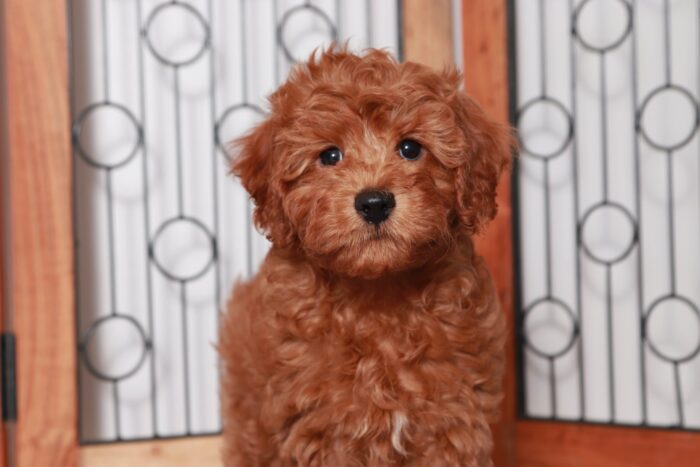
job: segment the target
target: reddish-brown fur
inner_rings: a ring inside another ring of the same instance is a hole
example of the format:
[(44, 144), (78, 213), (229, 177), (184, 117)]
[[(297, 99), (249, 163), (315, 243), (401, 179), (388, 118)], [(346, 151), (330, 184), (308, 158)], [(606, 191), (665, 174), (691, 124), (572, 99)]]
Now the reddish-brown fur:
[[(498, 416), (503, 366), (504, 325), (489, 273), (470, 240), (496, 213), (495, 188), (510, 155), (510, 130), (491, 122), (475, 103), (459, 91), (461, 77), (454, 69), (438, 73), (416, 63), (397, 63), (384, 52), (372, 51), (360, 56), (332, 48), (293, 70), (287, 82), (270, 97), (271, 115), (242, 141), (232, 168), (256, 202), (255, 221), (274, 244), (254, 279), (236, 286), (220, 333), (220, 351), (224, 364), (222, 391), (224, 426), (224, 459), (226, 466), (489, 466), (492, 443), (489, 425)], [(388, 220), (378, 227), (365, 223), (354, 209), (355, 194), (368, 187), (394, 192), (397, 205)], [(401, 159), (395, 148), (403, 138), (415, 139), (425, 147), (422, 157), (414, 161)], [(342, 148), (345, 158), (335, 166), (321, 166), (318, 153), (331, 146)]]

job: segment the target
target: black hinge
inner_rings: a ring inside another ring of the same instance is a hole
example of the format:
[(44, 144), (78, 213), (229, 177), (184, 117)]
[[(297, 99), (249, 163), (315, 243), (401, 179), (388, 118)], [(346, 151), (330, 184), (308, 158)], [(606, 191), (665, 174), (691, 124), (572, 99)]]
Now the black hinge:
[(16, 356), (15, 335), (11, 333), (2, 333), (0, 336), (0, 363), (2, 366), (1, 370), (2, 408), (2, 416), (4, 421), (17, 421), (17, 415), (16, 368)]

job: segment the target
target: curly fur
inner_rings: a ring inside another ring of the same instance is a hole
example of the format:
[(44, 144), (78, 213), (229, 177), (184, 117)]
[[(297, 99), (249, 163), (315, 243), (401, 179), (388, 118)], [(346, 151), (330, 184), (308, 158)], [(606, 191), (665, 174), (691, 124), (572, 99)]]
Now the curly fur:
[[(459, 90), (461, 76), (451, 69), (438, 73), (416, 63), (397, 63), (384, 52), (373, 50), (361, 56), (334, 47), (293, 70), (287, 82), (270, 97), (271, 111), (268, 119), (242, 140), (232, 167), (256, 203), (255, 223), (274, 243), (255, 278), (236, 286), (222, 324), (219, 348), (223, 363), (224, 462), (228, 466), (489, 466), (492, 443), (489, 424), (496, 419), (501, 395), (504, 325), (489, 273), (470, 240), (496, 214), (496, 183), (510, 156), (510, 131), (490, 121), (477, 105)], [(388, 220), (377, 227), (364, 222), (353, 207), (356, 193), (369, 187), (393, 192), (397, 205)], [(425, 149), (421, 159), (404, 161), (396, 152), (397, 143), (406, 137), (418, 141)], [(331, 145), (343, 149), (344, 159), (335, 166), (321, 166), (317, 155)]]

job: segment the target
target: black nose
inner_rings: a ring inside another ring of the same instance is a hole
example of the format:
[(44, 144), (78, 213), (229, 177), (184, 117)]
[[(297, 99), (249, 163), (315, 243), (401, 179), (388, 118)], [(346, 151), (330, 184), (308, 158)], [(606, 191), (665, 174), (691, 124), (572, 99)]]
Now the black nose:
[(378, 225), (388, 218), (392, 210), (396, 205), (394, 197), (392, 193), (380, 191), (363, 191), (358, 194), (355, 199), (355, 207), (359, 214), (363, 217), (366, 222), (373, 224)]

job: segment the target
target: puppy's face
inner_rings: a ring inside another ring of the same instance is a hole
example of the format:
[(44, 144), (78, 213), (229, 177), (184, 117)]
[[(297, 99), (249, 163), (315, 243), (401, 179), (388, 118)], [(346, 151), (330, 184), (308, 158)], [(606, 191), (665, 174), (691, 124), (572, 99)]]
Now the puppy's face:
[(370, 278), (417, 267), (444, 254), (460, 232), (475, 233), (496, 214), (495, 191), (498, 178), (509, 157), (510, 137), (507, 130), (489, 121), (480, 109), (458, 90), (460, 78), (457, 72), (436, 73), (415, 63), (398, 64), (383, 52), (373, 51), (362, 57), (339, 51), (326, 53), (293, 71), (289, 79), (271, 98), (271, 116), (240, 142), (241, 151), (232, 168), (256, 202), (255, 221), (277, 247), (298, 247), (314, 264), (343, 275)]

